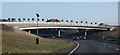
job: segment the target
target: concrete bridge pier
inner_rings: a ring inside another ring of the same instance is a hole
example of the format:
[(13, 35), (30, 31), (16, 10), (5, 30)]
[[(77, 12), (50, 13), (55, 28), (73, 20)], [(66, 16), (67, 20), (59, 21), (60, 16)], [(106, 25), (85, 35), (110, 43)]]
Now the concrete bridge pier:
[(59, 28), (56, 28), (54, 29), (56, 32), (55, 36), (57, 37), (61, 37), (61, 30), (60, 32)]
[(61, 37), (61, 31), (60, 30), (56, 31), (59, 33), (57, 33), (58, 37)]
[(88, 33), (88, 32), (87, 28), (84, 33), (85, 37), (87, 37)]
[(28, 33), (30, 34), (31, 32), (29, 29)]
[(85, 36), (87, 36), (87, 31), (85, 31)]
[(85, 35), (84, 39), (88, 38), (87, 37), (87, 30), (85, 30), (84, 35)]

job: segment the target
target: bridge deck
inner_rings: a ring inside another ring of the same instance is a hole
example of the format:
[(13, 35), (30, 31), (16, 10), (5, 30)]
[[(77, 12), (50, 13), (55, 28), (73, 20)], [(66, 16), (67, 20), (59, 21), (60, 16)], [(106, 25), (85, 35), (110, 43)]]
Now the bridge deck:
[[(94, 24), (89, 24), (77, 23), (73, 23), (59, 22), (38, 22), (38, 27), (41, 28), (72, 28), (85, 29), (95, 29), (106, 30), (112, 28), (108, 26), (102, 26)], [(4, 24), (11, 25), (15, 27), (17, 27), (23, 29), (35, 29), (37, 26), (37, 22), (0, 22), (0, 24)]]

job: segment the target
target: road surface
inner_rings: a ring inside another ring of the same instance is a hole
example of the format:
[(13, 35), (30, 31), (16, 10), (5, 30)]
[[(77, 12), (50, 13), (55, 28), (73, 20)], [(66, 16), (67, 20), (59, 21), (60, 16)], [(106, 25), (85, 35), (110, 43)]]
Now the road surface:
[(96, 41), (98, 40), (78, 40), (78, 41), (80, 45), (80, 47), (74, 52), (77, 53), (118, 53), (118, 44), (107, 43)]

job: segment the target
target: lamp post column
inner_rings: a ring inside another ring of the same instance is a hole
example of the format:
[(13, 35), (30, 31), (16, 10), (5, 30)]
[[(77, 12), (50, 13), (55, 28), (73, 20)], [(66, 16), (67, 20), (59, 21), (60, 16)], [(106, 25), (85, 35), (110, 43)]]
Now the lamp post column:
[(37, 18), (37, 35), (36, 40), (36, 44), (39, 44), (38, 32), (38, 20), (39, 14), (36, 14)]

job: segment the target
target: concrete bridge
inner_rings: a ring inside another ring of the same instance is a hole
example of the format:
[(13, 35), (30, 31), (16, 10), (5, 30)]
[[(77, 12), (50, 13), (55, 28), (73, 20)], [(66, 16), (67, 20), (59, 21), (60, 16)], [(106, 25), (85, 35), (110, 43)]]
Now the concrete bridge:
[(37, 26), (37, 22), (0, 22), (0, 24), (12, 25), (13, 27), (18, 28), (21, 30), (30, 29), (34, 29), (39, 28), (37, 29), (50, 28), (67, 28), (80, 29), (92, 29), (105, 30), (110, 30), (110, 31), (114, 29), (114, 27), (106, 26), (102, 26), (95, 24), (87, 24), (79, 23), (81, 24), (77, 23), (73, 23), (61, 22), (38, 22), (38, 28)]
[[(36, 28), (41, 29), (49, 29), (49, 28), (53, 29), (57, 29), (61, 28), (68, 29), (68, 28), (73, 29), (78, 29), (91, 30), (97, 30), (110, 31), (114, 30), (114, 27), (106, 26), (102, 26), (95, 24), (88, 24), (78, 23), (74, 23), (60, 22), (38, 22), (38, 26), (37, 27), (37, 22), (0, 22), (0, 24), (12, 25), (14, 27), (19, 29), (20, 30), (29, 30), (28, 32), (31, 33), (30, 29), (31, 30), (32, 29), (38, 29)], [(58, 34), (56, 35), (60, 36), (60, 30), (58, 30)], [(87, 31), (85, 31), (85, 37), (87, 35)]]

